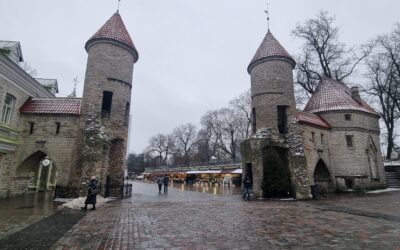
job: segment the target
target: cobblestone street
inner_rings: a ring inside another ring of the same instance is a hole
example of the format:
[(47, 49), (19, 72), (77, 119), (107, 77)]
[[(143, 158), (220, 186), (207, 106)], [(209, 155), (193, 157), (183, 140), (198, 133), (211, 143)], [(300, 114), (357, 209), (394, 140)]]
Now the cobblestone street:
[(242, 201), (240, 195), (220, 196), (171, 188), (168, 195), (157, 195), (156, 184), (133, 182), (133, 198), (112, 203), (94, 212), (90, 212), (54, 245), (52, 249), (400, 249), (400, 214), (398, 210), (400, 198), (400, 192), (351, 197), (347, 195), (335, 197), (329, 200), (300, 202), (292, 201), (272, 201), (250, 202)]

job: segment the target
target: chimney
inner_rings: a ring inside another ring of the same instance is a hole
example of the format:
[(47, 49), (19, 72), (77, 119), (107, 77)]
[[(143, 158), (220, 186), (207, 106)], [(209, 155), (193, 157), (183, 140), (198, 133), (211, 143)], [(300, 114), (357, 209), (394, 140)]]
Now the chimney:
[(356, 100), (356, 101), (360, 103), (362, 102), (361, 98), (359, 94), (359, 88), (356, 86), (352, 87), (351, 88), (351, 94), (352, 98)]

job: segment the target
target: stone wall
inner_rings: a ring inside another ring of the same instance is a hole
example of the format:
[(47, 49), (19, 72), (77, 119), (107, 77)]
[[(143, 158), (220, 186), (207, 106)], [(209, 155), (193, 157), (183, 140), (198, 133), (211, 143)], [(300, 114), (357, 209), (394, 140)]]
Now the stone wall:
[[(330, 172), (334, 188), (338, 191), (343, 191), (349, 189), (366, 189), (383, 188), (386, 184), (386, 179), (383, 164), (379, 140), (379, 129), (378, 116), (356, 111), (332, 111), (319, 114), (333, 127), (329, 130), (307, 125), (302, 125), (302, 134), (307, 164), (311, 180), (317, 163), (321, 158)], [(353, 135), (353, 147), (347, 147), (346, 135)], [(351, 121), (346, 121), (343, 114), (351, 114)], [(324, 141), (323, 146), (321, 143), (321, 134), (324, 134)], [(312, 142), (312, 131), (315, 137), (314, 142)], [(373, 157), (368, 156), (372, 153)], [(376, 174), (372, 173), (376, 170)]]
[(281, 60), (272, 60), (256, 65), (251, 72), (251, 85), (252, 107), (255, 108), (256, 114), (256, 131), (262, 128), (272, 128), (277, 129), (277, 105), (283, 105), (288, 107), (288, 114), (294, 114), (295, 110), (295, 105), (293, 81), (292, 65), (285, 61)]
[[(81, 126), (83, 133), (82, 137), (85, 138), (87, 131), (87, 114), (98, 120), (98, 122), (107, 134), (108, 139), (107, 152), (101, 156), (98, 157), (94, 165), (81, 158), (76, 161), (81, 164), (82, 170), (82, 179), (89, 179), (91, 175), (96, 174), (100, 181), (100, 185), (104, 194), (107, 176), (111, 177), (110, 189), (108, 193), (113, 196), (119, 196), (120, 190), (123, 183), (124, 165), (126, 150), (126, 145), (128, 134), (129, 109), (131, 100), (131, 94), (134, 58), (132, 54), (127, 50), (115, 44), (105, 42), (103, 43), (96, 43), (89, 47), (82, 106), (82, 111), (84, 115)], [(109, 115), (102, 115), (103, 91), (113, 92), (112, 98), (111, 111)], [(82, 147), (85, 147), (85, 142), (81, 142)]]
[[(18, 139), (20, 144), (8, 167), (9, 171), (5, 179), (9, 180), (9, 185), (10, 189), (8, 192), (12, 195), (18, 195), (26, 192), (27, 188), (28, 176), (24, 173), (18, 172), (18, 167), (30, 156), (38, 151), (42, 152), (50, 158), (56, 167), (57, 172), (57, 187), (66, 188), (69, 180), (69, 175), (72, 167), (72, 160), (76, 144), (79, 121), (79, 117), (75, 116), (43, 115), (21, 115), (19, 127), (21, 132)], [(60, 122), (60, 129), (58, 134), (56, 134), (56, 122)], [(30, 134), (30, 122), (34, 122), (33, 134)]]
[[(300, 134), (300, 129), (297, 123), (293, 117), (289, 117), (288, 134), (282, 135), (275, 129), (268, 128), (266, 129), (261, 129), (249, 139), (242, 143), (241, 147), (242, 159), (242, 165), (245, 166), (251, 163), (253, 175), (253, 191), (256, 197), (265, 197), (266, 195), (263, 191), (264, 171), (265, 167), (268, 167), (266, 155), (266, 148), (282, 149), (287, 154), (279, 157), (284, 157), (289, 173), (291, 186), (292, 196), (297, 199), (311, 199), (310, 188), (311, 183), (304, 153), (302, 138)], [(246, 170), (245, 168), (242, 177), (246, 179)]]
[[(313, 177), (314, 171), (319, 160), (322, 160), (328, 169), (331, 177), (332, 185), (335, 185), (334, 172), (333, 164), (331, 156), (331, 130), (309, 125), (303, 124), (301, 126), (301, 134), (303, 139), (303, 143), (304, 151), (306, 159), (309, 178), (314, 185), (314, 179)], [(321, 135), (323, 135), (323, 143), (321, 140)], [(314, 133), (314, 142), (313, 140), (312, 133)], [(335, 186), (332, 187), (335, 188)]]

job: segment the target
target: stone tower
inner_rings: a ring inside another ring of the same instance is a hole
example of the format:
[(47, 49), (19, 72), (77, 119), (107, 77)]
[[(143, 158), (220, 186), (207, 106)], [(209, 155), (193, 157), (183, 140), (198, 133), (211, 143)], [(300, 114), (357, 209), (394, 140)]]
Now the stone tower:
[(123, 166), (126, 153), (130, 107), (133, 69), (134, 64), (138, 59), (138, 53), (118, 11), (85, 43), (85, 48), (88, 54), (87, 64), (82, 101), (82, 115), (83, 141), (81, 150), (82, 158), (82, 180), (87, 180), (92, 175), (96, 175), (100, 181), (103, 195), (109, 195), (116, 196), (120, 194), (120, 190), (123, 183)]
[(248, 67), (248, 72), (251, 76), (252, 115), (253, 119), (252, 134), (256, 133), (260, 128), (269, 128), (278, 129), (282, 133), (287, 133), (287, 117), (294, 114), (296, 110), (295, 105), (293, 82), (293, 69), (295, 65), (295, 61), (275, 38), (269, 30), (266, 35)]
[(251, 77), (252, 117), (252, 137), (241, 144), (242, 160), (244, 171), (243, 178), (249, 177), (253, 184), (253, 189), (256, 197), (291, 197), (299, 199), (310, 199), (310, 186), (300, 131), (295, 118), (296, 111), (294, 95), (293, 76), (292, 72), (296, 62), (268, 30), (266, 35), (247, 69)]

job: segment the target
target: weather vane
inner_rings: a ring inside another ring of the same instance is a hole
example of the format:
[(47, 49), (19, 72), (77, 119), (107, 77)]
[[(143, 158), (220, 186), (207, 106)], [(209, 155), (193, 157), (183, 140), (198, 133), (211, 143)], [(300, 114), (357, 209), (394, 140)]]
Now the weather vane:
[(267, 19), (268, 31), (269, 29), (270, 20), (269, 13), (269, 5), (267, 0), (267, 9), (263, 11), (267, 14)]
[(120, 0), (117, 0), (117, 12), (119, 12)]

